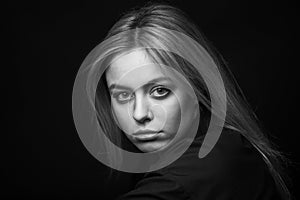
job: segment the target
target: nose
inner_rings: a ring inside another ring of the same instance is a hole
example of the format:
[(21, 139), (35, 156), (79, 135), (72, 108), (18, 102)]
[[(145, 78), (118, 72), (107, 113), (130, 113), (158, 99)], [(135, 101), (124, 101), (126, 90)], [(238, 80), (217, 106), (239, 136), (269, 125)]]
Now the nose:
[(153, 114), (149, 108), (149, 103), (146, 98), (141, 95), (136, 95), (133, 111), (133, 117), (135, 121), (139, 124), (145, 125), (146, 123), (150, 122), (153, 118)]

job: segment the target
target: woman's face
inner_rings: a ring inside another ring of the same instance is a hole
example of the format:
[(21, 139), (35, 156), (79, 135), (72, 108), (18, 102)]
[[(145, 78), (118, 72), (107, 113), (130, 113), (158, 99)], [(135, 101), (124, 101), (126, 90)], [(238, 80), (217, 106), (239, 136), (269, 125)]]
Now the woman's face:
[(187, 111), (192, 111), (194, 107), (189, 101), (189, 97), (185, 93), (184, 89), (169, 76), (170, 72), (166, 77), (166, 72), (163, 67), (153, 63), (144, 51), (136, 50), (120, 57), (113, 62), (106, 72), (106, 78), (111, 97), (111, 102), (112, 110), (115, 116), (117, 123), (132, 143), (139, 149), (144, 152), (151, 152), (167, 146), (176, 135), (181, 119), (181, 112)]

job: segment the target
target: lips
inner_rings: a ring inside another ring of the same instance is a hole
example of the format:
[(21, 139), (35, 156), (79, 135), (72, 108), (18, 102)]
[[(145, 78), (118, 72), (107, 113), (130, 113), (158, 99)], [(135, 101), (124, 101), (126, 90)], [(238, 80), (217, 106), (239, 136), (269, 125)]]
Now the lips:
[(146, 141), (153, 140), (159, 137), (160, 133), (159, 131), (143, 130), (144, 131), (140, 131), (136, 132), (132, 135), (134, 139), (142, 141)]

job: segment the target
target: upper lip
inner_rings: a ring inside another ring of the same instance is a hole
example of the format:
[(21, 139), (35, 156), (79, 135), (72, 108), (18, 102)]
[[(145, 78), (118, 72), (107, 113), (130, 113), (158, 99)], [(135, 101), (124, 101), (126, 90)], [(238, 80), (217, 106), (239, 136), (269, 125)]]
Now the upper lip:
[(133, 132), (133, 136), (143, 135), (148, 134), (158, 133), (160, 131), (146, 130), (140, 130), (138, 131), (134, 133)]

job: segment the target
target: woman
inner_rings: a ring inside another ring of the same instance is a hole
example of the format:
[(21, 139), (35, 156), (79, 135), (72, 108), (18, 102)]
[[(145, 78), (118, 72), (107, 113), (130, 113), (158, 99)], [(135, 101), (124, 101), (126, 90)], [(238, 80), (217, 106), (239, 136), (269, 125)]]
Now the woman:
[[(113, 144), (106, 142), (111, 166), (122, 166), (129, 162), (135, 166), (143, 163), (133, 163), (119, 156), (120, 152), (114, 146), (118, 146), (127, 151), (138, 153), (142, 155), (165, 151), (182, 152), (177, 154), (170, 160), (166, 157), (161, 157), (159, 162), (166, 160), (163, 164), (151, 168), (138, 180), (134, 189), (120, 197), (120, 199), (231, 199), (292, 199), (284, 182), (281, 164), (285, 159), (283, 155), (273, 147), (261, 130), (254, 114), (247, 103), (232, 75), (219, 55), (209, 47), (203, 36), (195, 25), (187, 17), (182, 11), (169, 5), (159, 4), (151, 4), (130, 12), (122, 17), (111, 29), (106, 38), (111, 40), (105, 43), (105, 50), (100, 50), (98, 46), (88, 57), (83, 64), (89, 71), (87, 83), (87, 89), (90, 96), (90, 101), (95, 107), (100, 128)], [(206, 143), (206, 138), (211, 127), (218, 127), (222, 124), (221, 135), (216, 135), (217, 129), (213, 129), (215, 141), (210, 143)], [(217, 84), (217, 75), (212, 79), (207, 71), (215, 67), (221, 75), (221, 84)], [(200, 47), (193, 46), (189, 41), (181, 44), (183, 38), (179, 38), (181, 33), (193, 39)], [(216, 109), (215, 102), (224, 97), (226, 104), (223, 108), (221, 99), (219, 107), (224, 109)], [(210, 146), (202, 158), (198, 152), (203, 146)], [(203, 71), (197, 69), (194, 63), (204, 66)], [(211, 124), (212, 119), (223, 119), (219, 123)], [(177, 43), (183, 46), (181, 51), (177, 51)], [(100, 81), (93, 90), (97, 77)], [(97, 91), (95, 98), (91, 93)], [(147, 165), (153, 164), (145, 159)], [(213, 89), (218, 94), (212, 94)], [(100, 70), (101, 65), (106, 67)]]

